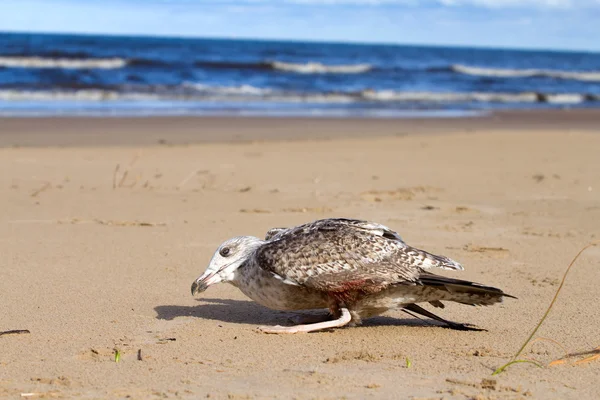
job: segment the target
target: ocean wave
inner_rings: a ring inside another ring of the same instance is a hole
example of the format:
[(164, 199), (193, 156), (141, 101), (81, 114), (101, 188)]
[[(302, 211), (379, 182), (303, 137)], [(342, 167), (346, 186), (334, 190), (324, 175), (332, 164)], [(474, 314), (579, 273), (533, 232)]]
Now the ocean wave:
[(274, 69), (270, 62), (253, 62), (231, 61), (219, 61), (205, 60), (202, 60), (194, 62), (194, 66), (203, 68), (218, 69), (239, 69), (262, 70), (270, 70)]
[(132, 58), (126, 60), (127, 66), (148, 67), (167, 67), (178, 63), (172, 63), (162, 60), (153, 59), (145, 58)]
[(596, 94), (590, 94), (586, 95), (586, 99), (587, 101), (596, 102), (600, 102), (600, 93)]
[(91, 101), (95, 102), (102, 101), (129, 100), (160, 100), (161, 96), (157, 94), (143, 93), (121, 93), (117, 91), (97, 89), (63, 90), (29, 90), (25, 91), (19, 90), (0, 90), (0, 100), (5, 101)]
[(593, 96), (589, 95), (574, 93), (564, 93), (562, 94), (541, 94), (540, 96), (542, 101), (549, 103), (556, 104), (578, 104), (582, 103), (586, 101), (594, 101)]
[(52, 58), (40, 57), (0, 56), (0, 67), (17, 68), (56, 68), (69, 69), (116, 69), (121, 68), (127, 65), (127, 60), (120, 58), (84, 58), (80, 59), (74, 58)]
[(566, 71), (556, 70), (534, 69), (515, 69), (491, 68), (477, 67), (458, 64), (450, 66), (452, 71), (458, 73), (476, 76), (508, 78), (543, 77), (548, 77), (556, 79), (573, 80), (592, 82), (600, 82), (600, 71)]
[(276, 61), (269, 62), (273, 69), (282, 71), (309, 74), (335, 73), (342, 74), (355, 74), (364, 73), (370, 71), (373, 67), (369, 64), (334, 65), (327, 65), (317, 62), (309, 62), (300, 64)]
[(569, 105), (600, 101), (600, 95), (571, 93), (536, 93), (532, 92), (514, 93), (452, 92), (448, 93), (430, 92), (408, 92), (389, 90), (375, 91), (312, 93), (279, 91), (255, 87), (250, 85), (232, 86), (210, 86), (197, 83), (188, 83), (179, 87), (147, 87), (136, 90), (102, 89), (89, 89), (67, 90), (63, 89), (49, 90), (22, 90), (10, 89), (0, 90), (0, 101), (115, 101), (119, 100), (130, 101), (150, 100), (155, 101), (206, 101), (294, 103), (320, 103), (327, 104), (362, 103), (408, 103), (431, 104), (473, 103), (501, 103), (505, 104), (534, 103), (544, 103)]
[(259, 61), (255, 62), (233, 61), (224, 61), (200, 60), (194, 62), (194, 66), (203, 68), (220, 69), (238, 69), (261, 70), (269, 70), (290, 72), (304, 74), (357, 74), (367, 72), (373, 68), (370, 64), (333, 65), (328, 65), (317, 62), (297, 63), (291, 63), (279, 61)]
[(36, 90), (0, 89), (0, 100), (7, 101), (97, 101), (134, 100), (166, 100), (189, 101), (218, 100), (247, 100), (251, 97), (261, 100), (268, 100), (270, 90), (257, 88), (249, 85), (215, 87), (194, 83), (187, 83), (179, 87), (161, 87), (163, 86), (134, 88), (125, 89), (93, 88)]
[(317, 94), (282, 93), (257, 95), (247, 88), (223, 87), (210, 90), (196, 90), (195, 92), (183, 91), (167, 92), (161, 89), (154, 93), (148, 91), (132, 92), (121, 92), (113, 90), (91, 89), (69, 90), (14, 90), (10, 89), (0, 90), (0, 101), (36, 101), (47, 102), (56, 101), (93, 102), (128, 101), (211, 101), (244, 102), (254, 101), (265, 102), (298, 103), (302, 102), (309, 103), (346, 103), (356, 101), (356, 96), (336, 94)]
[(540, 100), (539, 94), (531, 92), (517, 93), (509, 93), (459, 92), (444, 93), (434, 92), (402, 92), (389, 90), (377, 91), (369, 90), (362, 92), (362, 96), (367, 99), (378, 101), (420, 102), (437, 102), (442, 103), (465, 102), (482, 102), (505, 103), (534, 103)]
[(200, 94), (227, 95), (239, 95), (262, 96), (273, 93), (273, 89), (268, 89), (260, 88), (246, 84), (237, 86), (214, 86), (197, 83), (186, 82), (188, 83), (184, 83), (183, 88), (192, 89)]
[(0, 55), (0, 57), (14, 57), (23, 58), (38, 57), (43, 58), (66, 59), (82, 59), (93, 58), (90, 52), (81, 50), (73, 50), (43, 49), (45, 50), (40, 50), (33, 53), (26, 51), (19, 51), (15, 52), (11, 51)]

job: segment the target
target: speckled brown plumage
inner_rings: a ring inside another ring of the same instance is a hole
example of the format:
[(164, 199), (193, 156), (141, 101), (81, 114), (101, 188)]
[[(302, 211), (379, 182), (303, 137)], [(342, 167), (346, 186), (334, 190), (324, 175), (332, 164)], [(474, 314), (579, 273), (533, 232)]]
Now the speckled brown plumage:
[(435, 255), (407, 246), (398, 234), (381, 225), (358, 220), (342, 219), (325, 219), (285, 230), (281, 230), (255, 252), (253, 260), (263, 269), (271, 272), (289, 282), (328, 292), (342, 292), (350, 290), (356, 290), (370, 293), (379, 291), (394, 283), (403, 282), (416, 282), (423, 269), (435, 268), (462, 269), (459, 264), (445, 257)]
[[(250, 237), (241, 237), (225, 242), (215, 254), (227, 250), (222, 263), (227, 266), (225, 258), (242, 251), (244, 255), (228, 281), (236, 286), (252, 299), (270, 308), (285, 310), (328, 308), (334, 316), (342, 315), (344, 323), (359, 324), (362, 319), (380, 314), (391, 308), (407, 308), (411, 311), (431, 317), (432, 313), (411, 304), (427, 302), (436, 307), (444, 307), (442, 301), (451, 301), (473, 305), (489, 305), (501, 302), (506, 293), (499, 289), (471, 282), (440, 276), (428, 271), (434, 268), (462, 270), (462, 266), (451, 259), (408, 246), (397, 233), (380, 224), (359, 220), (338, 218), (320, 220), (290, 228), (274, 228), (268, 232), (264, 241)], [(437, 320), (446, 322), (452, 327), (465, 326), (448, 322), (434, 315)], [(283, 327), (279, 327), (280, 331), (289, 332)], [(345, 317), (344, 310), (348, 310), (349, 316)]]

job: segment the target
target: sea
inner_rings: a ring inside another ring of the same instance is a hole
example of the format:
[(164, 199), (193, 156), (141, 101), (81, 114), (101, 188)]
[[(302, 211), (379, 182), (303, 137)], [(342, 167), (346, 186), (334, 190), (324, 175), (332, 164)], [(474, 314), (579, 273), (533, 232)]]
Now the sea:
[(0, 116), (133, 116), (184, 115), (372, 117), (457, 116), (476, 115), (498, 109), (596, 108), (600, 105), (600, 53), (366, 44), (353, 44), (225, 39), (205, 39), (0, 33)]

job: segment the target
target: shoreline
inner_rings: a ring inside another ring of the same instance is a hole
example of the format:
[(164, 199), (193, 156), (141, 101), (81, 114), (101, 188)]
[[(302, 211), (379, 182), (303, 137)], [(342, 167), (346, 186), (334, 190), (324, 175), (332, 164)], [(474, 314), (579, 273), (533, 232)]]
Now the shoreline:
[(508, 131), (519, 130), (553, 132), (578, 131), (597, 131), (600, 126), (600, 110), (594, 109), (540, 110), (496, 111), (484, 116), (420, 118), (359, 118), (295, 117), (220, 117), (205, 116), (165, 117), (16, 117), (0, 118), (0, 147), (146, 146), (159, 145), (185, 145), (202, 143), (307, 140), (401, 136), (421, 134), (470, 133), (485, 131)]

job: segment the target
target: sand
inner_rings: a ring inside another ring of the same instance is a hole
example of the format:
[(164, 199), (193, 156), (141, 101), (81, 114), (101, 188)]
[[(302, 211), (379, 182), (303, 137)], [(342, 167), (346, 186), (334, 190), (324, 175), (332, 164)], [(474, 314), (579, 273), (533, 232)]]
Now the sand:
[[(576, 112), (506, 113), (477, 120), (340, 120), (180, 118), (156, 119), (0, 119), (0, 318), (0, 331), (27, 329), (31, 333), (0, 335), (0, 398), (61, 398), (412, 398), (479, 399), (556, 398), (597, 399), (600, 360), (574, 365), (582, 356), (570, 357), (565, 364), (542, 368), (520, 363), (495, 378), (490, 374), (517, 351), (548, 306), (568, 263), (583, 245), (600, 237), (600, 113)], [(378, 221), (398, 231), (409, 244), (462, 261), (466, 271), (441, 273), (496, 286), (515, 296), (499, 306), (480, 308), (451, 304), (437, 314), (454, 321), (474, 323), (486, 332), (456, 332), (396, 311), (366, 321), (363, 326), (309, 334), (279, 336), (256, 333), (258, 324), (287, 324), (291, 313), (268, 310), (250, 301), (231, 285), (216, 285), (196, 299), (189, 294), (192, 281), (202, 273), (216, 247), (226, 238), (243, 234), (262, 236), (270, 227), (292, 225), (334, 215)], [(572, 271), (554, 309), (537, 335), (557, 342), (537, 341), (522, 354), (546, 365), (566, 353), (590, 352), (600, 345), (598, 302), (600, 247), (586, 252)]]

